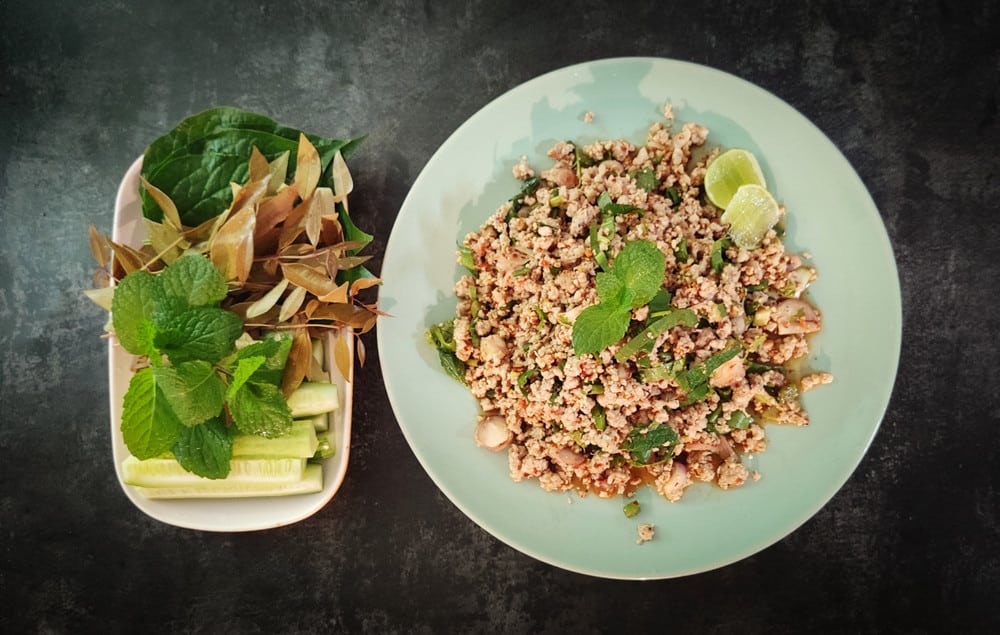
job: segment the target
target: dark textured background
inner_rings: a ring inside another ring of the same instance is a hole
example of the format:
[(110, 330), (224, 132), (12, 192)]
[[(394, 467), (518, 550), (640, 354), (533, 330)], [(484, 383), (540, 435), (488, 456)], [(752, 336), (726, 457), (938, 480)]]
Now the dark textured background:
[[(612, 632), (626, 626), (680, 632), (890, 632), (923, 633), (987, 632), (999, 622), (1000, 567), (997, 301), (1000, 278), (997, 98), (1000, 85), (999, 4), (938, 2), (707, 3), (411, 2), (69, 2), (0, 0), (0, 608), (0, 632), (12, 633), (149, 632)], [(625, 54), (671, 57), (722, 68), (771, 90), (810, 118), (842, 149), (870, 190), (882, 214), (897, 256), (904, 304), (903, 350), (893, 399), (869, 453), (847, 485), (821, 512), (785, 540), (738, 564), (682, 580), (612, 582), (569, 573), (532, 560), (487, 535), (446, 500), (422, 471), (399, 431), (383, 389), (373, 336), (368, 364), (359, 372), (351, 466), (339, 495), (314, 517), (285, 529), (222, 536), (177, 529), (144, 517), (121, 493), (110, 458), (103, 313), (81, 296), (93, 269), (85, 235), (89, 222), (108, 232), (117, 181), (146, 144), (188, 114), (219, 103), (240, 106), (330, 137), (369, 132), (369, 140), (351, 162), (358, 190), (351, 206), (362, 225), (379, 235), (371, 253), (381, 254), (399, 206), (423, 164), (454, 129), (492, 98), (537, 75), (576, 62)]]

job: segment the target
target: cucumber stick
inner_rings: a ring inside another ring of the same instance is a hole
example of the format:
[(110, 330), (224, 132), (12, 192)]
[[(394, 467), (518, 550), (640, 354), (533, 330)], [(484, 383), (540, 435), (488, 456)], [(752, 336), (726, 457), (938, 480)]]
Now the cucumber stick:
[(318, 443), (316, 433), (316, 429), (311, 419), (293, 421), (292, 429), (286, 434), (279, 437), (268, 438), (256, 435), (238, 434), (233, 437), (232, 456), (236, 458), (241, 457), (268, 458), (310, 458), (314, 456)]
[(305, 466), (305, 458), (255, 459), (232, 459), (230, 473), (225, 479), (212, 479), (204, 478), (187, 471), (173, 458), (159, 458), (140, 460), (130, 455), (122, 463), (124, 481), (130, 485), (149, 488), (172, 487), (182, 487), (194, 490), (215, 490), (223, 482), (248, 484), (252, 485), (293, 483), (302, 479)]
[(317, 433), (324, 432), (329, 430), (329, 419), (330, 413), (321, 413), (310, 418), (302, 420), (309, 422)]
[(293, 418), (299, 419), (333, 411), (339, 408), (339, 395), (337, 385), (326, 382), (304, 382), (288, 397), (287, 402)]
[(200, 486), (196, 484), (165, 487), (137, 487), (136, 489), (143, 497), (163, 499), (198, 498), (236, 498), (295, 495), (320, 492), (323, 488), (323, 479), (321, 465), (305, 465), (301, 479), (289, 482), (275, 482), (264, 480), (231, 481), (228, 479), (212, 481), (203, 478), (210, 486)]

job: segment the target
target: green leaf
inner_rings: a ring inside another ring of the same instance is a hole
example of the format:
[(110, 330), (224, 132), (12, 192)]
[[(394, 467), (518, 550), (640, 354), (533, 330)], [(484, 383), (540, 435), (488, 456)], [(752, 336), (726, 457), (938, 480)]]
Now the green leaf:
[(722, 365), (740, 353), (742, 348), (738, 341), (734, 343), (722, 351), (691, 367), (687, 372), (687, 380), (692, 387), (707, 382), (714, 371)]
[(163, 293), (168, 296), (184, 300), (187, 305), (194, 307), (216, 305), (225, 298), (228, 290), (226, 281), (216, 267), (206, 257), (195, 254), (188, 254), (176, 260), (167, 267), (160, 276)]
[(630, 310), (626, 307), (602, 303), (588, 307), (580, 313), (573, 325), (572, 342), (575, 354), (580, 355), (589, 353), (595, 354), (618, 341), (623, 337), (628, 327), (630, 319)]
[[(280, 124), (265, 116), (229, 107), (218, 107), (190, 116), (152, 143), (145, 152), (141, 174), (152, 184), (167, 194), (176, 205), (185, 225), (192, 226), (217, 215), (232, 202), (231, 182), (244, 183), (248, 176), (248, 162), (252, 148), (256, 146), (269, 161), (289, 151), (288, 180), (293, 179), (300, 131)], [(321, 185), (331, 186), (329, 168), (338, 149), (345, 158), (355, 151), (363, 139), (342, 140), (306, 135), (319, 153), (322, 171)], [(142, 192), (143, 215), (158, 222), (162, 217), (162, 212), (151, 197)]]
[(198, 425), (182, 429), (172, 451), (176, 459), (184, 469), (202, 477), (213, 479), (222, 479), (229, 475), (232, 455), (232, 439), (221, 418), (212, 418)]
[(171, 450), (183, 426), (168, 404), (163, 392), (158, 388), (152, 368), (145, 368), (138, 371), (131, 379), (123, 401), (122, 419), (121, 428), (124, 442), (132, 455), (141, 460), (155, 457)]
[(623, 282), (625, 287), (635, 293), (630, 305), (635, 308), (648, 304), (662, 286), (666, 268), (664, 255), (653, 242), (646, 240), (636, 240), (626, 245), (618, 254), (612, 263), (612, 272)]
[(601, 303), (626, 304), (622, 300), (626, 289), (623, 281), (616, 274), (609, 272), (598, 272), (596, 276), (596, 291)]
[(636, 427), (631, 430), (621, 446), (630, 454), (633, 465), (648, 465), (667, 461), (672, 458), (674, 449), (680, 441), (679, 435), (669, 425), (653, 421), (649, 426), (642, 428)]
[(261, 341), (255, 342), (238, 350), (229, 361), (229, 365), (236, 364), (239, 360), (251, 357), (260, 356), (264, 357), (264, 363), (257, 368), (253, 375), (254, 381), (270, 383), (277, 385), (281, 383), (282, 377), (293, 341), (291, 335), (286, 332), (271, 332), (264, 336)]
[(604, 214), (613, 216), (639, 210), (640, 208), (632, 205), (618, 204), (613, 202), (609, 193), (605, 191), (599, 195), (597, 202), (598, 206)]
[(154, 343), (176, 364), (192, 360), (202, 360), (214, 363), (230, 353), (236, 339), (242, 334), (243, 322), (239, 316), (223, 309), (210, 307), (195, 307), (174, 315), (164, 321)]
[(151, 320), (162, 291), (157, 277), (145, 271), (139, 270), (127, 275), (116, 285), (112, 299), (112, 324), (119, 341), (126, 350), (137, 355), (151, 355), (149, 325), (142, 324)]
[(623, 506), (623, 513), (627, 518), (631, 518), (635, 516), (639, 513), (641, 508), (638, 500), (632, 500)]
[(243, 433), (271, 437), (276, 437), (285, 434), (291, 429), (292, 419), (290, 410), (280, 389), (272, 384), (258, 383), (250, 381), (243, 385), (228, 401), (229, 409), (237, 428)]
[(256, 355), (242, 358), (238, 360), (230, 385), (226, 392), (226, 398), (231, 400), (236, 392), (240, 390), (253, 375), (264, 363), (266, 358), (261, 355)]
[(651, 192), (657, 188), (658, 182), (654, 171), (650, 168), (644, 168), (635, 173), (635, 177), (636, 183), (638, 187), (648, 192)]
[(732, 240), (728, 235), (716, 241), (714, 241), (710, 256), (711, 266), (714, 273), (719, 274), (721, 273), (726, 262), (725, 255), (725, 250), (734, 244)]
[(678, 245), (674, 252), (676, 260), (681, 263), (687, 263), (690, 258), (687, 239), (686, 237), (682, 237), (678, 244)]
[(176, 416), (184, 426), (194, 426), (220, 414), (224, 402), (225, 386), (209, 362), (196, 360), (185, 362), (172, 366), (163, 366), (153, 369), (156, 382)]
[(691, 309), (674, 309), (668, 311), (661, 317), (650, 323), (637, 334), (623, 345), (615, 354), (615, 359), (622, 363), (641, 350), (651, 350), (653, 344), (658, 336), (675, 326), (682, 325), (694, 328), (698, 321), (697, 315)]

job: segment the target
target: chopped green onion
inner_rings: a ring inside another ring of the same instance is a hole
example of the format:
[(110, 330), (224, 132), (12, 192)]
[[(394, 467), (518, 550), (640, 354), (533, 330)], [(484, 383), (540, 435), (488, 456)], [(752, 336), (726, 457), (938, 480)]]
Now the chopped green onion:
[(678, 244), (677, 248), (674, 250), (674, 254), (677, 261), (681, 263), (687, 263), (690, 258), (688, 247), (687, 237), (682, 237)]
[(591, 415), (593, 419), (595, 428), (599, 431), (605, 430), (607, 422), (605, 409), (599, 404), (595, 404), (591, 411)]
[(623, 506), (623, 513), (627, 518), (631, 518), (637, 515), (640, 511), (640, 504), (637, 500), (633, 500)]

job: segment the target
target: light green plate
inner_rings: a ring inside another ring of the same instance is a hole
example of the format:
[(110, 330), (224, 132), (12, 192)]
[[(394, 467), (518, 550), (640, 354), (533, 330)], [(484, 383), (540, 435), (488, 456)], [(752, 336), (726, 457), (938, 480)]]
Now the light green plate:
[[(720, 567), (752, 555), (789, 534), (818, 511), (847, 480), (863, 456), (879, 426), (893, 386), (900, 348), (901, 302), (895, 260), (880, 216), (864, 185), (839, 151), (815, 126), (783, 101), (744, 80), (706, 67), (664, 59), (630, 58), (602, 60), (561, 69), (530, 81), (497, 98), (465, 122), (433, 156), (415, 182), (398, 215), (384, 255), (380, 307), (394, 316), (378, 322), (378, 345), (386, 388), (402, 431), (425, 471), (456, 506), (496, 538), (533, 557), (569, 570), (608, 578), (649, 579), (683, 576)], [(441, 372), (435, 351), (423, 340), (426, 326), (454, 315), (453, 285), (460, 274), (453, 247), (519, 189), (510, 168), (524, 154), (537, 170), (551, 165), (545, 151), (556, 141), (625, 138), (640, 144), (650, 124), (661, 120), (665, 102), (672, 102), (678, 124), (693, 121), (709, 127), (711, 145), (748, 148), (759, 158), (771, 191), (789, 210), (786, 239), (792, 249), (811, 251), (820, 276), (810, 293), (824, 314), (824, 331), (814, 339), (810, 365), (834, 373), (836, 381), (807, 394), (804, 402), (813, 420), (809, 428), (768, 428), (770, 448), (747, 462), (762, 473), (762, 479), (728, 492), (701, 483), (691, 487), (681, 502), (671, 504), (648, 489), (637, 494), (643, 511), (630, 520), (622, 512), (623, 501), (544, 492), (535, 481), (516, 483), (508, 478), (506, 452), (492, 453), (474, 445), (477, 404), (464, 387)], [(655, 540), (637, 546), (637, 524), (655, 524)], [(583, 120), (587, 110), (595, 114), (591, 124)]]

